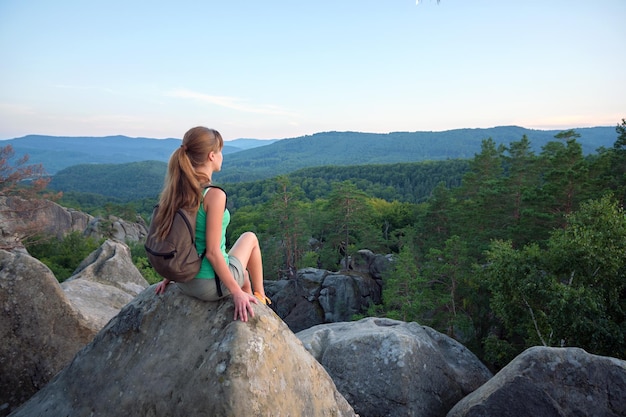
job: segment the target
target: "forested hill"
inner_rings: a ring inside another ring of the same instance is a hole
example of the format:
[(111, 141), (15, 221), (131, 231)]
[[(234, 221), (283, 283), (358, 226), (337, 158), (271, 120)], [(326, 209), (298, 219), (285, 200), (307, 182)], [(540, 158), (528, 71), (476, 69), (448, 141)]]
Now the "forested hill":
[[(518, 141), (525, 135), (530, 141), (533, 149), (537, 154), (545, 144), (555, 139), (560, 130), (535, 130), (514, 126), (506, 126), (483, 129), (459, 129), (440, 132), (395, 132), (384, 134), (349, 132), (327, 132), (296, 138), (277, 141), (270, 145), (234, 153), (225, 158), (222, 171), (215, 176), (221, 182), (240, 182), (268, 178), (307, 167), (337, 165), (335, 166), (413, 162), (431, 160), (462, 159), (470, 159), (481, 150), (481, 144), (484, 139), (492, 138), (496, 144), (507, 145), (514, 141)], [(584, 155), (593, 153), (600, 147), (611, 148), (617, 137), (615, 127), (595, 127), (591, 128), (572, 129), (581, 136), (577, 140), (582, 146)]]
[[(224, 154), (228, 154), (221, 173), (216, 176), (219, 182), (236, 182), (262, 179), (308, 167), (330, 165), (336, 166), (411, 162), (430, 160), (469, 159), (480, 152), (482, 139), (492, 138), (497, 144), (507, 145), (527, 135), (536, 153), (546, 143), (553, 140), (559, 130), (535, 130), (510, 126), (484, 129), (459, 129), (440, 132), (396, 132), (385, 134), (350, 132), (328, 132), (295, 138), (276, 140), (240, 139), (225, 142)], [(17, 157), (29, 154), (31, 164), (42, 164), (50, 175), (68, 167), (79, 164), (101, 164), (137, 162), (151, 160), (166, 162), (174, 149), (180, 145), (180, 139), (163, 139), (133, 138), (122, 136), (98, 137), (58, 137), (33, 135), (0, 142), (1, 146), (12, 145)], [(585, 154), (594, 153), (599, 146), (611, 147), (616, 139), (615, 127), (597, 127), (593, 128), (573, 128), (581, 136), (578, 140)]]
[[(42, 164), (48, 174), (54, 174), (67, 167), (80, 164), (117, 164), (152, 160), (166, 162), (172, 153), (181, 143), (180, 139), (166, 139), (134, 138), (123, 136), (91, 137), (65, 137), (34, 135), (2, 141), (0, 141), (0, 146), (12, 145), (17, 157), (28, 154), (30, 164)], [(273, 143), (268, 141), (250, 139), (239, 139), (225, 143), (223, 153), (227, 154)]]
[[(374, 197), (383, 199), (415, 203), (426, 199), (440, 182), (444, 183), (448, 188), (460, 185), (461, 179), (468, 168), (468, 160), (448, 160), (376, 165), (318, 167), (306, 168), (286, 175), (286, 179), (303, 190), (305, 198), (311, 200), (327, 197), (332, 187), (332, 183), (351, 180), (363, 191)], [(112, 202), (123, 203), (149, 198), (148, 208), (153, 204), (162, 188), (167, 165), (160, 161), (143, 161), (124, 164), (89, 164), (77, 165), (64, 169), (54, 176), (49, 187), (54, 190), (63, 191), (66, 199), (72, 200), (72, 205), (84, 207)], [(265, 203), (276, 191), (277, 183), (275, 178), (247, 182), (223, 184), (229, 194), (229, 207), (237, 208), (242, 206)]]

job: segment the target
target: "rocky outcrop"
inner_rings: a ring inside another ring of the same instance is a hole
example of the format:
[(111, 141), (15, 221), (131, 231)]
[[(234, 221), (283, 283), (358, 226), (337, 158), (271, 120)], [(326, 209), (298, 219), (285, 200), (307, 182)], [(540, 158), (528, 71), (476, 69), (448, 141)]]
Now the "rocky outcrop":
[(366, 318), (357, 322), (324, 324), (299, 332), (297, 335), (304, 345), (331, 375), (338, 389), (361, 416), (443, 416), (460, 400), (483, 384), (492, 376), (489, 370), (466, 348), (452, 339), (427, 327), (388, 319)]
[(135, 266), (132, 261), (130, 250), (127, 245), (111, 240), (107, 240), (80, 264), (72, 276), (61, 284), (62, 288), (70, 303), (87, 318), (91, 328), (96, 332), (100, 331), (110, 319), (117, 315), (121, 308), (127, 304), (149, 285)]
[(46, 266), (23, 251), (17, 250), (13, 252), (0, 251), (0, 300), (5, 318), (0, 324), (3, 342), (0, 346), (0, 373), (2, 377), (0, 384), (0, 416), (22, 403), (40, 389), (59, 371), (68, 364), (75, 354), (82, 348), (128, 303), (148, 285), (132, 262), (129, 248), (124, 244), (109, 240), (83, 261), (72, 277), (60, 285), (54, 275)]
[[(0, 227), (4, 241), (14, 236), (20, 236), (35, 231), (53, 235), (59, 238), (73, 231), (83, 232), (93, 217), (75, 210), (65, 208), (49, 200), (27, 200), (17, 197), (0, 196)], [(11, 247), (16, 245), (4, 245)]]
[(2, 309), (2, 320), (0, 320), (0, 382), (0, 416), (4, 416), (10, 411), (25, 401), (41, 388), (59, 371), (69, 363), (76, 353), (90, 341), (96, 333), (86, 318), (74, 309), (67, 299), (53, 274), (44, 264), (25, 253), (0, 250), (0, 305)]
[(175, 285), (171, 285), (163, 296), (155, 295), (155, 286), (147, 288), (120, 312), (51, 382), (11, 415), (15, 417), (44, 415), (57, 416), (200, 416), (354, 416), (354, 411), (337, 390), (329, 375), (281, 320), (267, 307), (254, 304), (255, 316), (248, 322), (233, 321), (234, 308), (230, 300), (214, 303), (203, 302), (181, 294)]
[(341, 272), (331, 272), (324, 270), (312, 268), (306, 268), (298, 271), (295, 279), (274, 281), (268, 281), (264, 283), (266, 292), (272, 300), (272, 305), (276, 312), (295, 333), (318, 324), (348, 321), (352, 319), (354, 315), (366, 313), (370, 305), (380, 303), (382, 291), (379, 282), (366, 273), (353, 271)]
[(359, 272), (367, 274), (376, 280), (382, 280), (383, 273), (390, 267), (392, 260), (391, 255), (386, 255), (376, 254), (371, 251), (366, 249), (358, 250), (357, 253), (349, 258), (349, 269)]
[(611, 417), (626, 416), (626, 361), (590, 354), (579, 348), (563, 348), (533, 347), (523, 352), (485, 384), (461, 401), (448, 413), (447, 417), (479, 417), (553, 416), (557, 417), (574, 416), (594, 416)]
[(115, 216), (109, 216), (106, 218), (96, 217), (91, 220), (84, 231), (85, 235), (98, 239), (104, 237), (109, 237), (124, 242), (135, 242), (145, 240), (148, 231), (148, 227), (142, 217), (138, 215), (134, 223), (126, 221)]
[(10, 248), (11, 247), (22, 246), (19, 238), (24, 235), (30, 235), (33, 231), (54, 236), (59, 239), (72, 232), (78, 232), (97, 239), (104, 238), (113, 238), (120, 241), (142, 241), (147, 234), (147, 225), (139, 215), (135, 222), (129, 222), (114, 216), (110, 216), (106, 218), (95, 217), (73, 209), (68, 209), (48, 200), (27, 200), (17, 197), (0, 196), (0, 247)]

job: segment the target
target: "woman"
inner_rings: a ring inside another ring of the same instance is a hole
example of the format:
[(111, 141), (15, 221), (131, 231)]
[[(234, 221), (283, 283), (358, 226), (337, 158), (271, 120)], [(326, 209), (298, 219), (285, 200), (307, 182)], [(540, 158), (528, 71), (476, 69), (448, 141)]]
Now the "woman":
[[(174, 152), (168, 163), (168, 171), (163, 191), (161, 195), (159, 216), (154, 220), (160, 225), (159, 234), (164, 237), (167, 233), (171, 218), (179, 207), (198, 209), (196, 224), (196, 246), (199, 253), (205, 253), (200, 270), (196, 278), (184, 283), (176, 283), (183, 293), (207, 301), (214, 301), (220, 299), (217, 286), (221, 284), (222, 296), (232, 295), (235, 307), (234, 320), (240, 319), (245, 322), (255, 315), (251, 303), (261, 303), (266, 304), (271, 301), (265, 295), (263, 284), (262, 257), (257, 237), (253, 232), (247, 232), (240, 236), (227, 254), (225, 246), (226, 229), (230, 220), (230, 214), (226, 207), (227, 195), (220, 187), (210, 186), (213, 172), (220, 171), (223, 159), (222, 150), (224, 141), (218, 131), (204, 127), (194, 127), (185, 134), (181, 147)], [(165, 279), (156, 286), (156, 294), (162, 294), (171, 280)]]

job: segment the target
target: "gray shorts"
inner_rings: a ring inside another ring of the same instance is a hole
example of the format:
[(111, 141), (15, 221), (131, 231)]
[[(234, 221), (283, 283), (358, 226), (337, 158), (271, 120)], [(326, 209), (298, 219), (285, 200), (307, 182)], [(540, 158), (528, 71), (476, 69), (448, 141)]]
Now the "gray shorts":
[[(218, 294), (215, 279), (195, 278), (187, 282), (178, 282), (176, 284), (184, 294), (206, 301), (216, 301), (231, 294), (226, 286), (221, 282), (222, 298)], [(236, 257), (229, 255), (229, 267), (230, 271), (241, 288), (244, 284), (245, 280), (244, 270), (242, 264)]]

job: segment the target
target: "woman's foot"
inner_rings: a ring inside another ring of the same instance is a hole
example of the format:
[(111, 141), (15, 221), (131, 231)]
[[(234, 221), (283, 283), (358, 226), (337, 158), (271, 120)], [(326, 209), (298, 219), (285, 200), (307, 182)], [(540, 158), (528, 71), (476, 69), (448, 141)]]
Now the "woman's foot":
[(261, 294), (260, 293), (255, 291), (254, 294), (254, 295), (262, 304), (267, 305), (271, 304), (272, 303), (270, 299), (266, 296)]

